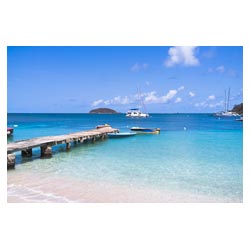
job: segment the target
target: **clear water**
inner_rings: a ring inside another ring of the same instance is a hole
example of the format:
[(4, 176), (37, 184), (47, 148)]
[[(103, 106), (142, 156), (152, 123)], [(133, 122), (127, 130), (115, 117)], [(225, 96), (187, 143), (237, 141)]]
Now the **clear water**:
[[(33, 159), (22, 159), (20, 153), (16, 153), (17, 157), (16, 169), (8, 172), (8, 188), (9, 195), (24, 195), (20, 191), (30, 180), (32, 185), (28, 186), (38, 190), (42, 189), (44, 182), (36, 184), (31, 180), (35, 176), (44, 178), (47, 182), (52, 181), (51, 177), (63, 180), (73, 180), (79, 182), (84, 181), (111, 184), (115, 186), (131, 187), (142, 190), (158, 190), (162, 193), (183, 194), (185, 203), (185, 196), (197, 197), (196, 202), (206, 202), (207, 200), (227, 202), (242, 202), (243, 194), (243, 179), (242, 175), (243, 155), (243, 129), (242, 122), (236, 122), (234, 117), (223, 118), (219, 119), (209, 114), (151, 114), (151, 117), (146, 119), (126, 118), (124, 114), (110, 115), (68, 114), (8, 114), (8, 126), (19, 125), (14, 128), (14, 135), (7, 141), (12, 141), (48, 135), (59, 135), (93, 128), (97, 125), (107, 123), (122, 131), (128, 131), (131, 126), (154, 127), (161, 128), (161, 133), (157, 135), (137, 135), (129, 138), (111, 139), (90, 144), (72, 146), (70, 152), (65, 152), (65, 145), (53, 147), (53, 158), (44, 160), (39, 158), (40, 153), (39, 149), (33, 151)], [(26, 181), (20, 182), (20, 175)], [(183, 201), (172, 198), (171, 201)], [(55, 193), (52, 187), (51, 193)], [(28, 178), (31, 173), (32, 177)]]

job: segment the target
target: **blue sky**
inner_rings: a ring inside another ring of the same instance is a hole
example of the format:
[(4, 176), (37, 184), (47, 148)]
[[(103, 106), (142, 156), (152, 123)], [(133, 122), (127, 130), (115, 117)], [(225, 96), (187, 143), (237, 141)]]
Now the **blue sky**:
[(184, 112), (214, 112), (224, 110), (224, 90), (230, 88), (231, 92), (229, 107), (241, 103), (243, 98), (243, 47), (232, 46), (207, 47), (183, 46), (176, 47), (158, 46), (126, 47), (122, 46), (110, 47), (65, 47), (61, 46), (55, 47), (32, 47), (9, 47), (7, 52), (8, 60), (7, 66), (8, 70), (8, 112), (57, 113), (83, 113), (88, 112), (92, 109), (102, 107), (112, 108), (120, 112), (125, 112), (130, 108), (139, 107), (139, 96), (145, 102), (146, 111), (150, 113), (157, 112), (161, 113)]

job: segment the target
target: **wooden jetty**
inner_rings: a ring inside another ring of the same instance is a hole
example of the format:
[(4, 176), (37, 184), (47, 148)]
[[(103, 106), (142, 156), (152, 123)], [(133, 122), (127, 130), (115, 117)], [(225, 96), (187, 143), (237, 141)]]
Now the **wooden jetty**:
[(112, 126), (101, 126), (95, 129), (73, 133), (65, 135), (53, 136), (41, 137), (24, 140), (17, 141), (13, 142), (7, 144), (7, 169), (15, 168), (15, 152), (21, 151), (22, 157), (32, 157), (32, 149), (36, 147), (40, 147), (41, 151), (41, 158), (48, 158), (52, 156), (52, 146), (62, 144), (66, 144), (66, 150), (69, 150), (72, 142), (75, 144), (78, 143), (82, 143), (86, 141), (91, 141), (93, 142), (98, 139), (104, 140), (103, 139), (107, 138), (107, 134), (110, 133), (119, 132), (119, 130), (111, 127)]

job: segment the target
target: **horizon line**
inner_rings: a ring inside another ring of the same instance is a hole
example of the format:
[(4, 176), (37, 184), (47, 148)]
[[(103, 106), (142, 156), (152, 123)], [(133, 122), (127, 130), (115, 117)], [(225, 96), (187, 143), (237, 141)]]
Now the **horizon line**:
[[(83, 114), (100, 115), (111, 115), (126, 114), (126, 112), (120, 112), (111, 114), (107, 113), (102, 113), (104, 114), (98, 113), (80, 112), (62, 112), (7, 112), (7, 114)], [(149, 114), (212, 114), (215, 112), (171, 112), (167, 113), (163, 112), (149, 112)]]

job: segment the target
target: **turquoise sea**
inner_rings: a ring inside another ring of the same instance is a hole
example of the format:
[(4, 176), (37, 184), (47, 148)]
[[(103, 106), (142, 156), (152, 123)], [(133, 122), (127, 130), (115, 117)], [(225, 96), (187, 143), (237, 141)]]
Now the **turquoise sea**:
[(53, 157), (49, 159), (40, 159), (40, 149), (34, 150), (32, 159), (22, 159), (20, 153), (16, 153), (16, 170), (8, 170), (8, 202), (15, 202), (243, 202), (243, 123), (235, 121), (236, 117), (221, 118), (215, 117), (211, 114), (150, 114), (150, 118), (126, 118), (125, 114), (105, 115), (81, 114), (8, 114), (8, 127), (14, 127), (14, 133), (12, 137), (8, 138), (8, 142), (42, 136), (65, 134), (94, 128), (99, 124), (109, 124), (125, 133), (131, 126), (156, 127), (161, 129), (161, 133), (157, 135), (137, 135), (129, 138), (115, 139), (109, 139), (93, 143), (72, 145), (70, 152), (66, 152), (65, 145), (53, 147)]

